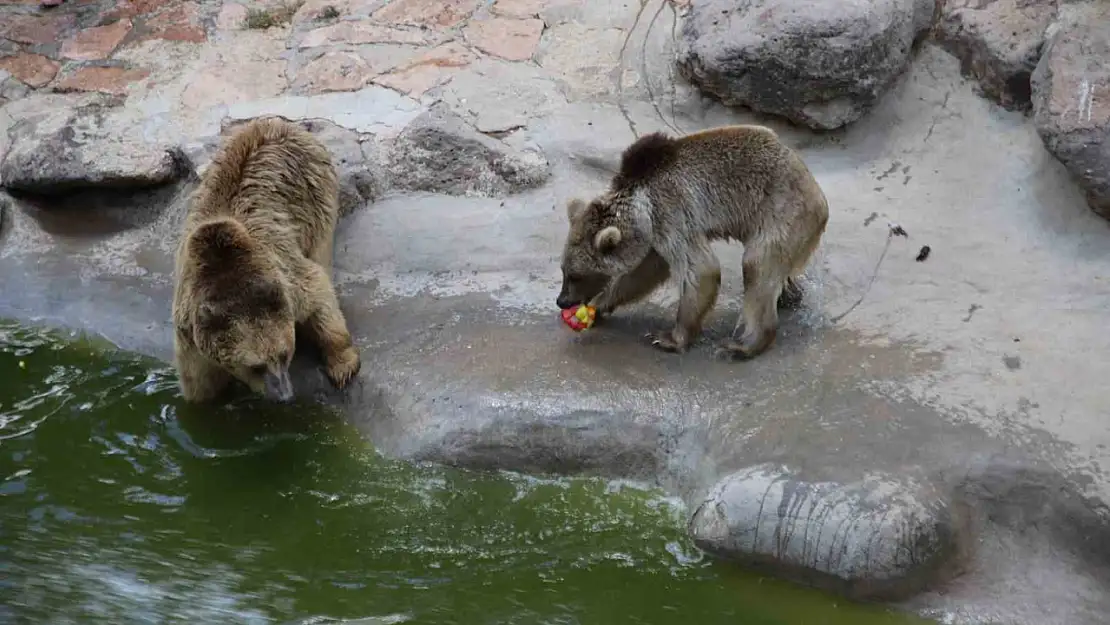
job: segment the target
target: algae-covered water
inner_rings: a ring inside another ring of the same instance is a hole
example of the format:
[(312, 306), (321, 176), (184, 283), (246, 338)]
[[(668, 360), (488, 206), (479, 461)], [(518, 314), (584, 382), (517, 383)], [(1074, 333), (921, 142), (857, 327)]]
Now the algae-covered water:
[(324, 409), (274, 406), (248, 400), (225, 408), (184, 407), (177, 394), (173, 369), (0, 321), (0, 623), (316, 623), (331, 622), (439, 624), (870, 625), (922, 622), (878, 607), (851, 605), (826, 595), (751, 575), (705, 559), (682, 533), (683, 512), (661, 495), (597, 480), (543, 480), (507, 474), (481, 474), (384, 460), (353, 430)]

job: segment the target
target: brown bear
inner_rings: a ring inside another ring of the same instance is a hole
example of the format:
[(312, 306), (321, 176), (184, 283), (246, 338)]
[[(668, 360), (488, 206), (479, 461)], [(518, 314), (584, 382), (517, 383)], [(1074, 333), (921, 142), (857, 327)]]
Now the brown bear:
[(778, 330), (778, 306), (796, 304), (802, 293), (794, 278), (801, 275), (822, 237), (828, 218), (828, 204), (820, 187), (799, 156), (780, 141), (775, 132), (762, 126), (737, 125), (715, 128), (675, 138), (659, 133), (648, 134), (626, 148), (608, 190), (588, 203), (573, 198), (568, 204), (569, 231), (562, 257), (563, 284), (556, 303), (563, 309), (584, 303), (596, 307), (600, 317), (649, 295), (673, 274), (679, 283), (680, 295), (676, 323), (670, 331), (649, 334), (657, 349), (682, 353), (699, 335), (705, 318), (716, 303), (721, 278), (719, 262), (709, 244), (716, 240), (739, 240), (744, 245), (743, 268), (744, 292), (743, 312), (733, 334), (741, 334), (739, 340), (729, 340), (718, 349), (719, 356), (754, 358), (773, 344)]
[(173, 310), (175, 361), (184, 398), (191, 403), (214, 400), (234, 378), (271, 399), (286, 402), (294, 397), (288, 369), (294, 354), (296, 325), (305, 329), (322, 349), (327, 377), (340, 390), (360, 371), (360, 356), (354, 346), (330, 279), (334, 232), (338, 216), (338, 180), (329, 152), (315, 137), (297, 125), (278, 117), (255, 119), (240, 126), (224, 141), (190, 198), (183, 233), (176, 253)]

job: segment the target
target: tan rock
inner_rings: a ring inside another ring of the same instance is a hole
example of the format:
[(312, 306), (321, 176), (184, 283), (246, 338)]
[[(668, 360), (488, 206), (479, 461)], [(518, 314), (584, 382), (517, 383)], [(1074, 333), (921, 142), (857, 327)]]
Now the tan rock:
[(118, 95), (126, 95), (128, 86), (144, 78), (150, 73), (146, 70), (117, 67), (84, 67), (58, 81), (54, 86), (54, 91), (63, 92), (84, 91), (89, 92), (93, 91)]
[(374, 82), (417, 98), (430, 89), (445, 83), (461, 68), (465, 67), (475, 60), (475, 55), (458, 42), (449, 42), (431, 50), (400, 69), (375, 78)]
[(423, 45), (427, 42), (425, 36), (417, 31), (383, 25), (366, 20), (344, 21), (318, 28), (308, 32), (299, 44), (300, 48), (312, 48), (327, 45), (347, 44), (360, 45), (364, 44), (385, 43)]
[(473, 45), (487, 53), (510, 61), (521, 61), (531, 59), (538, 45), (545, 23), (538, 19), (519, 19), (495, 17), (490, 19), (472, 21), (467, 24), (464, 31), (466, 39)]
[(393, 24), (409, 24), (441, 29), (451, 28), (470, 16), (479, 5), (481, 0), (395, 0), (372, 15), (377, 20)]
[(305, 65), (298, 74), (298, 80), (293, 84), (300, 93), (313, 94), (340, 91), (353, 91), (368, 85), (376, 73), (368, 62), (356, 53), (340, 51), (325, 54)]
[(544, 0), (497, 0), (492, 8), (492, 12), (497, 15), (508, 17), (523, 18), (537, 17), (547, 4)]
[(226, 31), (239, 30), (242, 24), (247, 15), (247, 10), (243, 5), (232, 2), (224, 2), (217, 17), (216, 23), (217, 29)]
[(34, 88), (39, 88), (49, 83), (55, 76), (59, 68), (59, 64), (48, 57), (29, 53), (21, 53), (10, 57), (0, 58), (0, 69), (5, 70), (22, 82)]
[(279, 56), (285, 48), (281, 38), (274, 39), (262, 32), (250, 31), (207, 48), (204, 55), (204, 63), (196, 67), (186, 79), (185, 87), (181, 94), (181, 103), (187, 109), (197, 110), (220, 106), (231, 106), (239, 103), (275, 97), (287, 90), (286, 61)]
[(84, 29), (65, 42), (61, 49), (61, 56), (69, 59), (86, 61), (107, 59), (132, 29), (132, 23), (130, 19), (125, 18), (107, 25)]
[(150, 31), (143, 39), (160, 39), (170, 41), (176, 41), (198, 43), (206, 41), (207, 33), (201, 24), (197, 5), (193, 3), (178, 2), (146, 20), (146, 26)]

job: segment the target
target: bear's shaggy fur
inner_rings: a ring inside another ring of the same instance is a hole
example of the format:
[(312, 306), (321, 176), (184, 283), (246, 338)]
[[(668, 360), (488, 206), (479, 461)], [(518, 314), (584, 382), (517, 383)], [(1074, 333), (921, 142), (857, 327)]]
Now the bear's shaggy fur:
[(563, 309), (585, 303), (597, 307), (599, 316), (646, 297), (673, 274), (679, 281), (680, 300), (674, 329), (650, 335), (655, 346), (666, 351), (682, 352), (699, 336), (704, 319), (716, 303), (721, 277), (718, 259), (710, 247), (711, 241), (735, 239), (743, 243), (744, 306), (735, 332), (742, 336), (719, 347), (719, 355), (752, 359), (774, 343), (778, 326), (778, 306), (797, 303), (802, 294), (795, 280), (804, 270), (824, 232), (829, 215), (825, 196), (803, 161), (768, 128), (748, 124), (715, 128), (675, 138), (657, 132), (640, 138), (624, 151), (620, 168), (606, 192), (587, 203), (575, 198), (568, 203), (569, 231), (562, 258), (563, 285), (556, 303)]
[(283, 402), (294, 397), (288, 370), (295, 347), (295, 323), (307, 330), (323, 351), (327, 376), (340, 389), (360, 371), (360, 357), (354, 346), (330, 279), (334, 230), (338, 215), (338, 180), (330, 155), (323, 145), (299, 126), (280, 118), (263, 118), (244, 123), (225, 140), (193, 193), (175, 259), (175, 288), (173, 307), (175, 360), (183, 396), (189, 402), (205, 402), (215, 398), (236, 378), (256, 392)]

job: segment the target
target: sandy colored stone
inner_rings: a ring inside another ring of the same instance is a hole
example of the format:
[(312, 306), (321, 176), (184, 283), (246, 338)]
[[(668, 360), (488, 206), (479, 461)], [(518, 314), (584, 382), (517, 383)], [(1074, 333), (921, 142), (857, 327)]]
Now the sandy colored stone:
[(474, 54), (457, 42), (449, 42), (438, 47), (419, 57), (402, 68), (376, 78), (374, 82), (417, 98), (431, 88), (446, 83), (458, 69), (467, 66), (476, 58)]
[(132, 29), (132, 21), (125, 18), (104, 26), (88, 28), (79, 32), (63, 44), (61, 51), (62, 56), (69, 59), (87, 61), (104, 59), (109, 57)]
[(84, 67), (58, 81), (54, 87), (55, 91), (63, 92), (80, 91), (90, 92), (95, 91), (109, 94), (122, 95), (126, 94), (129, 85), (143, 79), (150, 73), (146, 70), (117, 67)]
[(356, 53), (340, 51), (327, 53), (305, 65), (300, 71), (295, 86), (299, 92), (313, 94), (336, 91), (353, 91), (368, 85), (376, 73), (368, 62)]
[(217, 51), (209, 48), (207, 62), (195, 70), (188, 78), (181, 96), (181, 104), (188, 109), (198, 110), (218, 106), (230, 106), (238, 103), (275, 97), (287, 89), (286, 62), (279, 56), (284, 47), (282, 40), (267, 39), (264, 34), (252, 32), (231, 39), (227, 45), (221, 45)]
[(142, 39), (160, 39), (170, 41), (176, 41), (198, 43), (206, 41), (207, 35), (201, 23), (197, 5), (192, 3), (179, 3), (162, 11), (146, 20), (146, 26), (150, 32)]
[(75, 23), (74, 15), (62, 13), (56, 13), (44, 16), (28, 15), (5, 15), (0, 21), (0, 37), (19, 43), (36, 45), (51, 44), (57, 42), (67, 30), (71, 29)]
[(497, 15), (509, 17), (522, 18), (537, 17), (546, 5), (545, 0), (497, 0), (492, 8), (492, 12)]
[(247, 15), (247, 9), (239, 3), (225, 2), (222, 6), (217, 18), (216, 23), (217, 29), (227, 31), (236, 30), (240, 28)]
[(39, 88), (49, 83), (55, 76), (59, 68), (59, 64), (48, 57), (29, 53), (23, 53), (13, 56), (0, 58), (0, 69), (6, 70), (13, 76), (22, 82), (34, 88)]
[(517, 19), (496, 17), (488, 20), (475, 20), (468, 23), (464, 31), (467, 41), (489, 54), (511, 61), (521, 61), (530, 59), (534, 54), (544, 28), (544, 21), (537, 19)]
[(577, 23), (565, 23), (552, 28), (544, 38), (536, 57), (538, 63), (546, 72), (563, 82), (565, 95), (572, 101), (607, 96), (613, 89), (612, 72), (618, 68), (620, 51), (625, 34), (615, 29), (592, 29)]
[(394, 24), (409, 24), (442, 29), (451, 28), (471, 15), (480, 4), (480, 0), (396, 0), (375, 12), (373, 16), (377, 20)]
[(367, 20), (345, 21), (325, 26), (309, 31), (299, 44), (300, 49), (311, 48), (329, 45), (339, 45), (343, 44), (356, 45), (379, 43), (386, 43), (424, 45), (426, 41), (424, 35), (417, 31), (381, 25)]

